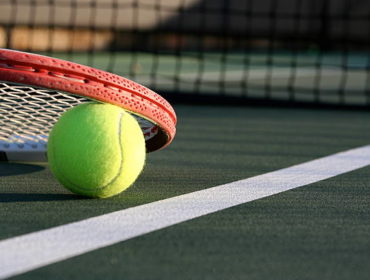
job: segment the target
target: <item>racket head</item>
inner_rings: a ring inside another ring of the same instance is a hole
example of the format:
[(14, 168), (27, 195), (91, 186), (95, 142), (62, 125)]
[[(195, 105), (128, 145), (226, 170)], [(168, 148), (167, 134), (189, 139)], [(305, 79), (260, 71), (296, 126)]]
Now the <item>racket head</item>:
[(151, 152), (165, 147), (171, 143), (176, 133), (176, 115), (170, 104), (163, 98), (154, 92), (141, 85), (120, 76), (86, 66), (62, 60), (44, 56), (5, 49), (0, 49), (0, 156), (0, 160), (19, 161), (45, 161), (48, 134), (53, 125), (65, 111), (79, 104), (90, 101), (109, 103), (120, 107), (131, 113), (138, 121), (143, 131), (146, 142), (147, 151)]

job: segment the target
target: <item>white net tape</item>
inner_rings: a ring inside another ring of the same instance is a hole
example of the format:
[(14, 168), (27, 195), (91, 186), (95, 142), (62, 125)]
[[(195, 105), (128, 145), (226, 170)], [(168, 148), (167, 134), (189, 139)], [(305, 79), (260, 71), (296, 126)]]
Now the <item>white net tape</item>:
[[(42, 89), (28, 86), (10, 83), (0, 83), (0, 145), (6, 148), (7, 146), (16, 144), (20, 150), (25, 146), (38, 146), (42, 145), (46, 147), (47, 139), (50, 130), (62, 114), (69, 109), (77, 105), (88, 101), (88, 99), (78, 96), (46, 89)], [(147, 140), (156, 134), (156, 126), (150, 122), (142, 118), (136, 116)]]

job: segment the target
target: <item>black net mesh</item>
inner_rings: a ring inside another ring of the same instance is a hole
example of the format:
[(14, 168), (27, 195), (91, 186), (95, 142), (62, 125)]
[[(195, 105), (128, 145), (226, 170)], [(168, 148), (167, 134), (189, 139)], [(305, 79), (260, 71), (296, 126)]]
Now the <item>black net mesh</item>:
[(184, 100), (195, 102), (202, 100), (206, 102), (233, 100), (248, 102), (252, 101), (342, 105), (347, 106), (370, 106), (370, 1), (363, 0), (176, 0), (0, 0), (0, 43), (2, 47), (45, 54), (92, 66), (130, 78), (151, 88), (173, 101)]

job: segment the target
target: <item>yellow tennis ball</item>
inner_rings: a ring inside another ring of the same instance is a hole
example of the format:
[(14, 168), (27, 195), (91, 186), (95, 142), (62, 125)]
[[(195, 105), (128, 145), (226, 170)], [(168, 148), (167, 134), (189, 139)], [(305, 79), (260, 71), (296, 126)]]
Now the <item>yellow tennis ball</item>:
[(142, 171), (145, 161), (146, 150), (144, 137), (141, 129), (135, 118), (121, 108), (113, 105), (97, 103), (85, 103), (74, 108), (63, 114), (50, 132), (48, 144), (48, 157), (50, 168), (57, 179), (69, 190), (80, 195), (103, 198), (112, 196), (120, 193), (131, 185)]

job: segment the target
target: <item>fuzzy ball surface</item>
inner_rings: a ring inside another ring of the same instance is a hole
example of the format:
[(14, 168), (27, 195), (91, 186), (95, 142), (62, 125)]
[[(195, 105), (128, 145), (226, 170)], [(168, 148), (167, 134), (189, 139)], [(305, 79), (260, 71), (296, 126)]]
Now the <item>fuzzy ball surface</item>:
[(48, 144), (48, 159), (51, 170), (57, 179), (68, 189), (77, 194), (90, 197), (105, 198), (119, 194), (133, 184), (141, 172), (144, 166), (146, 153), (145, 140), (141, 129), (136, 119), (124, 110), (114, 105), (98, 103), (84, 103), (73, 108), (62, 115), (50, 132)]

